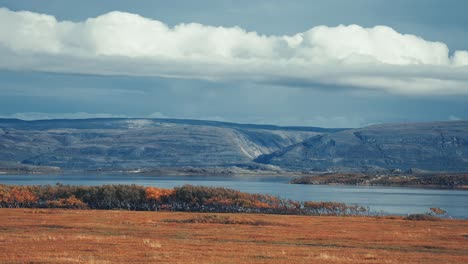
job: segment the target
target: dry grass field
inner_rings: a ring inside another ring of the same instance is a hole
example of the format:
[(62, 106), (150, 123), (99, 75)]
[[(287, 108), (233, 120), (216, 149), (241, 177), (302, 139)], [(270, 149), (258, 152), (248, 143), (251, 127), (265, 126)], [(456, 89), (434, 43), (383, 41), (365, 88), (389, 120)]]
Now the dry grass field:
[(468, 221), (454, 220), (430, 221), (411, 221), (393, 217), (381, 218), (351, 217), (321, 217), (249, 214), (213, 214), (166, 212), (100, 211), (92, 210), (34, 209), (0, 209), (0, 263), (380, 263), (468, 263)]

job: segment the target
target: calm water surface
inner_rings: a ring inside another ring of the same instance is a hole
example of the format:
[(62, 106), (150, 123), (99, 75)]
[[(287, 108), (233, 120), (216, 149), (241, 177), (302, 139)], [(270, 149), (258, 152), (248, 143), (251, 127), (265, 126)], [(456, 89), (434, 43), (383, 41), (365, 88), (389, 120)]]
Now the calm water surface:
[(116, 174), (109, 175), (97, 174), (81, 174), (79, 175), (0, 175), (0, 184), (25, 185), (42, 185), (59, 183), (73, 185), (133, 184), (170, 188), (186, 184), (225, 187), (251, 193), (258, 193), (275, 195), (280, 197), (302, 201), (308, 200), (321, 201), (335, 201), (368, 206), (375, 212), (383, 212), (389, 214), (405, 215), (409, 213), (423, 213), (428, 211), (430, 207), (439, 207), (447, 211), (451, 217), (468, 219), (468, 191), (452, 190), (419, 189), (409, 188), (385, 187), (341, 186), (287, 184), (291, 178), (283, 177), (222, 177), (208, 176), (204, 177), (196, 176), (151, 176)]

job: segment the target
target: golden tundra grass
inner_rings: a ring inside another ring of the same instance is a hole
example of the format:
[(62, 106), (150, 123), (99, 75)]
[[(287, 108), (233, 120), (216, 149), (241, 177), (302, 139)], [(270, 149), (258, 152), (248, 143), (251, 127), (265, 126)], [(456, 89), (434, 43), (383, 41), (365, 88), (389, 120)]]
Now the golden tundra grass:
[(244, 214), (215, 214), (160, 212), (149, 212), (41, 209), (0, 209), (0, 263), (380, 263), (468, 263), (468, 221), (456, 220), (428, 221), (410, 221), (395, 217), (380, 218), (368, 217), (322, 217)]

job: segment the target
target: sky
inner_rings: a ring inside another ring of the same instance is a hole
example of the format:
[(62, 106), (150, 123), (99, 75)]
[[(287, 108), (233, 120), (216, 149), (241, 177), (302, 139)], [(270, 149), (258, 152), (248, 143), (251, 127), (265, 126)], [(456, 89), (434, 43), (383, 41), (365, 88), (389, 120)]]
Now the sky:
[(468, 15), (468, 2), (455, 0), (405, 0), (383, 1), (379, 0), (255, 1), (234, 0), (164, 1), (147, 0), (81, 1), (46, 0), (38, 1), (0, 0), (0, 117), (26, 119), (113, 117), (181, 118), (295, 126), (358, 127), (379, 123), (453, 120), (468, 119)]

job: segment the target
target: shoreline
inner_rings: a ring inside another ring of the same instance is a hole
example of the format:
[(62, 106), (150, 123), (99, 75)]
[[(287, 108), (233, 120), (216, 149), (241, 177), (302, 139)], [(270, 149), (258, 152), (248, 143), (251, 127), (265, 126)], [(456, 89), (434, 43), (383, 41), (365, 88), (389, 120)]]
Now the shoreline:
[[(323, 172), (317, 173), (291, 172), (263, 171), (259, 171), (236, 173), (229, 172), (223, 173), (216, 169), (211, 169), (203, 168), (199, 171), (191, 168), (182, 168), (180, 169), (165, 169), (145, 171), (127, 170), (75, 170), (24, 172), (26, 171), (0, 171), (0, 177), (7, 175), (35, 175), (39, 176), (44, 175), (68, 176), (85, 175), (126, 175), (130, 176), (160, 177), (219, 177), (228, 179), (233, 177), (238, 178), (283, 178), (291, 184), (337, 186), (381, 187), (388, 187), (420, 189), (451, 190), (468, 190), (468, 173), (438, 173), (406, 175), (385, 175), (346, 173), (327, 173)], [(466, 184), (452, 185), (446, 185), (422, 183), (407, 183), (401, 184), (395, 180), (408, 179), (415, 180), (426, 180), (432, 177), (453, 177), (454, 175), (462, 177)], [(374, 179), (378, 179), (378, 181), (372, 182)], [(364, 182), (361, 178), (365, 178)]]
[(432, 189), (463, 190), (468, 190), (468, 173), (463, 172), (459, 173), (434, 173), (409, 174), (374, 174), (352, 173), (332, 173), (309, 175), (293, 179), (289, 182), (292, 184), (317, 185), (334, 185), (357, 186), (371, 186), (390, 187)]
[[(301, 185), (309, 185), (330, 186), (346, 186), (367, 187), (383, 187), (394, 188), (392, 187), (399, 188), (420, 189), (441, 190), (468, 190), (468, 186), (458, 186), (452, 187), (448, 186), (430, 185), (389, 185), (371, 184), (373, 185), (367, 184), (354, 184), (332, 183), (324, 183), (322, 184), (298, 184)], [(289, 184), (293, 184), (295, 183), (291, 183)]]

